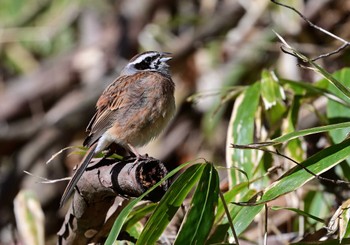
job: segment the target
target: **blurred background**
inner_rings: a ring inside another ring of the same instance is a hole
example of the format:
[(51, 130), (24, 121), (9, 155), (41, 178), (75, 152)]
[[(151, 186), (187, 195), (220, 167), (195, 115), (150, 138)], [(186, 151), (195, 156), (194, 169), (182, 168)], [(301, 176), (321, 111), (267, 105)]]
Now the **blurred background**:
[[(284, 37), (294, 47), (312, 57), (336, 49), (340, 44), (309, 26), (296, 14), (267, 0), (191, 0), (151, 0), (97, 1), (1, 0), (0, 8), (0, 244), (11, 244), (16, 238), (16, 225), (13, 200), (20, 190), (32, 190), (44, 210), (46, 238), (53, 239), (63, 221), (65, 212), (58, 209), (60, 197), (67, 183), (43, 184), (39, 178), (27, 175), (22, 171), (28, 171), (34, 175), (52, 179), (64, 178), (71, 175), (72, 168), (79, 162), (81, 155), (71, 153), (74, 149), (68, 150), (59, 155), (49, 164), (45, 164), (55, 153), (68, 146), (81, 146), (86, 135), (85, 128), (93, 114), (96, 101), (104, 88), (116, 78), (124, 65), (134, 55), (145, 50), (155, 50), (171, 52), (174, 58), (170, 63), (176, 88), (177, 115), (168, 128), (159, 138), (140, 150), (164, 161), (171, 169), (182, 163), (199, 158), (203, 158), (225, 167), (225, 149), (227, 129), (234, 101), (221, 98), (220, 92), (233, 85), (248, 85), (258, 80), (263, 69), (273, 70), (280, 76), (288, 79), (314, 81), (320, 78), (317, 74), (297, 67), (297, 59), (281, 52), (274, 30)], [(314, 23), (345, 39), (350, 39), (350, 1), (312, 0), (286, 1), (299, 10)], [(330, 72), (350, 64), (349, 49), (339, 54), (318, 62)], [(313, 116), (305, 115), (297, 128), (313, 127), (318, 123)], [(226, 186), (225, 170), (221, 170), (221, 186)], [(325, 110), (321, 101), (318, 109)]]

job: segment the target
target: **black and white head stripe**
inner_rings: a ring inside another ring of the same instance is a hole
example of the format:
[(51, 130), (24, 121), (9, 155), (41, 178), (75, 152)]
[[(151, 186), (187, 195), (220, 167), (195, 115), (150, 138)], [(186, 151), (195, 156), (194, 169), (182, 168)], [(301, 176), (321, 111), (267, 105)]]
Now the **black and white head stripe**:
[(123, 74), (130, 75), (134, 74), (138, 71), (154, 71), (162, 73), (168, 75), (169, 73), (168, 69), (169, 67), (166, 62), (170, 60), (169, 53), (166, 53), (154, 51), (150, 51), (134, 56), (123, 70)]

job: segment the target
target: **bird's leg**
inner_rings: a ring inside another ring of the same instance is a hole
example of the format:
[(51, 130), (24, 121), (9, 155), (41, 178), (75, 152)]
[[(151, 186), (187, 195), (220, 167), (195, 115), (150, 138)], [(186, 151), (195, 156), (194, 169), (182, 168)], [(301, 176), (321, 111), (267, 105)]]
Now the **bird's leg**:
[(127, 145), (131, 153), (135, 155), (137, 158), (138, 161), (140, 157), (141, 156), (138, 152), (134, 146), (129, 143), (127, 143)]
[(114, 149), (109, 148), (105, 151), (104, 152), (103, 159), (105, 159), (111, 156), (115, 153)]
[(136, 158), (131, 167), (129, 168), (128, 172), (129, 174), (131, 170), (134, 166), (135, 168), (135, 166), (139, 160), (140, 160), (141, 156), (138, 152), (135, 147), (128, 143), (127, 145), (131, 153), (135, 155)]

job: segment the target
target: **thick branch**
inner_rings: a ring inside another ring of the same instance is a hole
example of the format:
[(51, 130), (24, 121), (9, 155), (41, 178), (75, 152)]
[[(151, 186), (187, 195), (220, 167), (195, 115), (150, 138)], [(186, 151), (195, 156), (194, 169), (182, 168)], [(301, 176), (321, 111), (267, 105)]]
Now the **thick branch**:
[[(146, 156), (141, 159), (133, 166), (135, 158), (130, 158), (124, 161), (112, 159), (97, 159), (91, 164), (78, 183), (77, 188), (62, 226), (58, 234), (58, 244), (87, 244), (93, 242), (101, 243), (105, 240), (113, 224), (109, 219), (111, 216), (115, 218), (128, 203), (128, 199), (122, 197), (138, 197), (159, 181), (166, 175), (167, 171), (163, 164), (158, 160)], [(147, 196), (147, 200), (157, 201), (161, 198), (167, 189), (168, 183), (167, 181)], [(112, 209), (116, 211), (107, 212)]]

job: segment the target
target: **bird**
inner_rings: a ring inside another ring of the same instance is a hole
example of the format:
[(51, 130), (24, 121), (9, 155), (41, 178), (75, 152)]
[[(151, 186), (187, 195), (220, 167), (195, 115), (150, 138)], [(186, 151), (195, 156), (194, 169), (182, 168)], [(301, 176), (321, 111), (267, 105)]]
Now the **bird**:
[(172, 59), (169, 52), (148, 51), (139, 54), (133, 57), (122, 70), (120, 74), (103, 92), (97, 101), (96, 106), (96, 111), (89, 123), (86, 129), (88, 135), (83, 144), (88, 149), (79, 166), (70, 180), (61, 198), (60, 207), (67, 201), (91, 160), (95, 155), (107, 149), (112, 143), (116, 143), (127, 151), (139, 158), (140, 154), (137, 152), (136, 147), (143, 146), (160, 134), (175, 114), (175, 101), (174, 97), (175, 85), (171, 77), (170, 68), (167, 62)]

